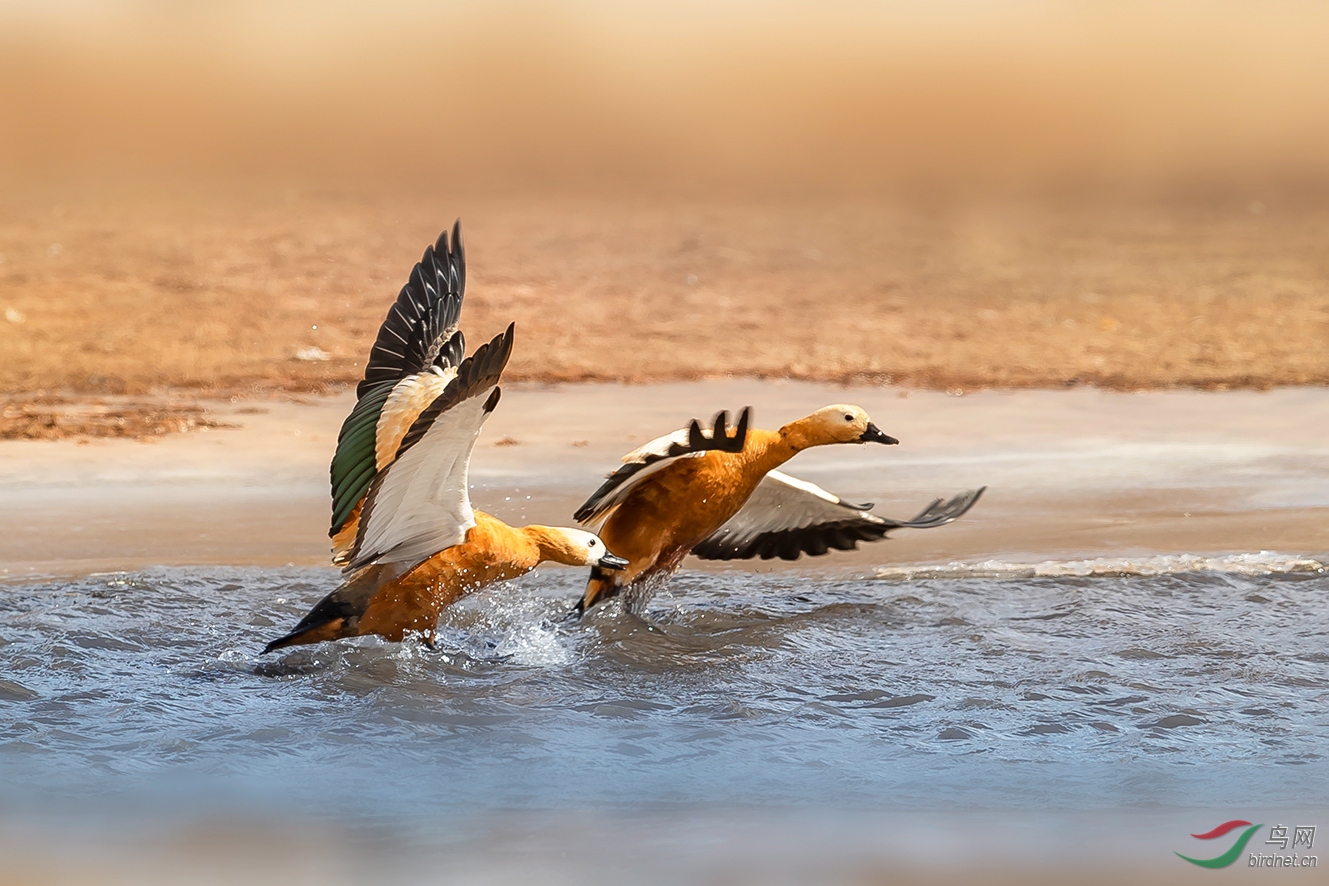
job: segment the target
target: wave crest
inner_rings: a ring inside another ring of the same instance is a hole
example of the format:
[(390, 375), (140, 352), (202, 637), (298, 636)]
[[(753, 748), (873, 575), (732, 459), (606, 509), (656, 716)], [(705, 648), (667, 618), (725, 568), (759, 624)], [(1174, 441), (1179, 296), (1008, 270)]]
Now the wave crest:
[(1299, 555), (1262, 551), (1261, 552), (1212, 556), (1193, 554), (1157, 555), (1134, 558), (1100, 558), (1032, 563), (1019, 563), (991, 560), (974, 563), (952, 563), (939, 565), (880, 567), (875, 574), (878, 579), (905, 581), (928, 578), (1012, 578), (1122, 576), (1151, 576), (1195, 572), (1231, 573), (1245, 575), (1296, 573), (1324, 574), (1329, 568), (1323, 561)]

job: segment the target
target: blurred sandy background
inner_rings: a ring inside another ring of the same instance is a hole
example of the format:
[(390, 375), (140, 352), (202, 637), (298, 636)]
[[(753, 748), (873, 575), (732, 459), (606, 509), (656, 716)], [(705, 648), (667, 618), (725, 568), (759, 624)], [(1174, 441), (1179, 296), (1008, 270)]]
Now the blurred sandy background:
[(190, 390), (239, 395), (325, 389), (353, 381), (382, 314), (424, 246), (459, 214), (466, 224), (471, 272), (466, 321), (474, 345), (515, 318), (520, 334), (511, 374), (526, 379), (664, 379), (733, 374), (879, 380), (933, 387), (1102, 385), (1117, 388), (1325, 383), (1329, 374), (1329, 7), (1317, 3), (739, 2), (600, 3), (10, 2), (0, 3), (0, 375), (11, 427), (64, 398)]

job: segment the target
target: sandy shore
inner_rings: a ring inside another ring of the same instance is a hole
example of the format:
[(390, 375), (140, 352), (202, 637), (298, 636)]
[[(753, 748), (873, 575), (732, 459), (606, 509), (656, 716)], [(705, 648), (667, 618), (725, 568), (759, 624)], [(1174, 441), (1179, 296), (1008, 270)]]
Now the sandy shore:
[[(1315, 387), (1257, 392), (1159, 392), (1128, 394), (1094, 390), (981, 392), (961, 397), (883, 387), (736, 380), (652, 385), (507, 385), (503, 404), (488, 424), (472, 462), (476, 504), (510, 521), (561, 523), (625, 451), (696, 416), (753, 405), (759, 425), (774, 426), (829, 402), (861, 403), (901, 446), (824, 449), (799, 455), (788, 470), (854, 500), (874, 500), (880, 513), (908, 517), (933, 497), (986, 484), (989, 492), (967, 517), (942, 529), (900, 533), (890, 541), (795, 564), (796, 569), (873, 573), (878, 569), (992, 561), (1011, 563), (1269, 551), (1318, 557), (1329, 549), (1329, 392)], [(209, 404), (219, 419), (240, 427), (176, 434), (156, 441), (12, 441), (0, 443), (0, 488), (9, 504), (0, 520), (0, 568), (9, 579), (170, 564), (326, 564), (327, 463), (351, 397), (342, 395), (310, 403)], [(771, 563), (716, 567), (689, 561), (693, 568), (792, 568)]]
[(736, 376), (901, 384), (932, 389), (1093, 385), (1113, 389), (1262, 387), (1329, 383), (1329, 274), (1323, 261), (1329, 211), (1319, 203), (1219, 198), (1186, 201), (865, 199), (756, 201), (447, 196), (355, 199), (292, 192), (284, 197), (5, 202), (0, 211), (0, 436), (30, 433), (34, 394), (129, 395), (169, 390), (200, 396), (251, 396), (274, 390), (327, 393), (355, 382), (382, 317), (426, 245), (458, 215), (466, 225), (470, 279), (463, 325), (473, 348), (515, 320), (519, 332), (509, 380), (650, 382)]

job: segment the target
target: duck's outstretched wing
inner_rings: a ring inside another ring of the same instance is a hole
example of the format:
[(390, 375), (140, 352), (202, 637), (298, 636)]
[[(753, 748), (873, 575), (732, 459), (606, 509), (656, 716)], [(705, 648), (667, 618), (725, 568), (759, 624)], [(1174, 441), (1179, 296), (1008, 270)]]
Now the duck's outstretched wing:
[(407, 430), (425, 408), (451, 381), (465, 353), (465, 338), (457, 327), (464, 295), (465, 261), (459, 220), (452, 229), (451, 241), (445, 230), (417, 263), (381, 326), (357, 394), (358, 402), (343, 424), (330, 468), (332, 511), (330, 535), (334, 537), (334, 561), (343, 556), (356, 531), (349, 524), (375, 474), (391, 463)]
[(677, 459), (697, 456), (709, 451), (741, 452), (745, 444), (752, 407), (745, 407), (740, 414), (734, 429), (727, 428), (728, 412), (723, 410), (715, 416), (712, 428), (706, 429), (695, 419), (685, 428), (653, 440), (623, 457), (622, 466), (607, 476), (607, 480), (574, 512), (573, 519), (582, 524), (594, 523), (623, 501), (635, 486)]
[(468, 530), (475, 525), (468, 494), (468, 470), (471, 453), (484, 421), (499, 402), (500, 390), (497, 385), (512, 351), (514, 329), (512, 325), (464, 361), (442, 392), (432, 399), (403, 435), (392, 462), (374, 475), (360, 508), (355, 537), (342, 561), (347, 574), (371, 563), (415, 564), (464, 540)]
[(883, 539), (890, 530), (900, 528), (931, 528), (952, 522), (970, 509), (983, 493), (985, 487), (960, 493), (948, 500), (936, 499), (911, 520), (895, 520), (870, 513), (871, 504), (859, 505), (848, 503), (818, 486), (777, 471), (771, 471), (766, 475), (743, 507), (719, 529), (692, 549), (692, 553), (703, 559), (728, 560), (753, 558), (794, 560), (804, 553), (814, 556), (825, 554), (829, 549), (854, 550), (859, 542)]

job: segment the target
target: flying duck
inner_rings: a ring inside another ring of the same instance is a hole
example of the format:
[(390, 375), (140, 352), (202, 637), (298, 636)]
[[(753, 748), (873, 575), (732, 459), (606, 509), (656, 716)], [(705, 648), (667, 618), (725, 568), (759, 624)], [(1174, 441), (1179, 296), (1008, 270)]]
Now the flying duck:
[(440, 611), (458, 599), (493, 582), (515, 578), (548, 561), (606, 571), (626, 567), (627, 561), (610, 553), (597, 535), (577, 529), (533, 525), (515, 528), (470, 506), (468, 472), (471, 454), (484, 422), (500, 400), (499, 380), (513, 350), (513, 325), (464, 359), (465, 343), (458, 325), (465, 284), (464, 253), (458, 221), (449, 240), (446, 230), (423, 255), (381, 326), (357, 394), (357, 403), (343, 424), (331, 465), (333, 563), (342, 567), (345, 583), (314, 606), (290, 633), (268, 644), (265, 650), (373, 633), (397, 642), (413, 631), (431, 646)]
[(572, 613), (576, 616), (629, 588), (631, 606), (674, 573), (689, 552), (708, 560), (798, 558), (803, 552), (816, 557), (832, 549), (855, 550), (857, 542), (879, 540), (896, 528), (930, 528), (954, 521), (972, 507), (986, 488), (963, 492), (947, 500), (936, 499), (911, 520), (895, 520), (870, 513), (871, 505), (850, 504), (818, 486), (775, 470), (799, 452), (814, 446), (842, 443), (899, 443), (879, 429), (859, 406), (839, 404), (824, 407), (775, 431), (749, 429), (750, 407), (744, 409), (731, 430), (726, 411), (718, 414), (709, 430), (694, 419), (689, 427), (651, 441), (623, 458), (622, 463), (573, 515), (580, 524), (599, 527), (599, 535), (612, 550), (628, 559), (628, 568), (614, 572), (593, 566), (585, 592)]

